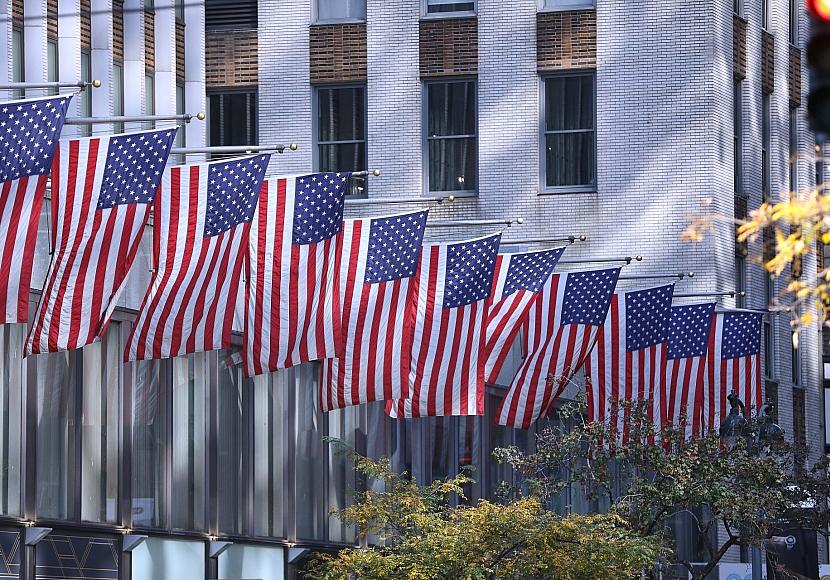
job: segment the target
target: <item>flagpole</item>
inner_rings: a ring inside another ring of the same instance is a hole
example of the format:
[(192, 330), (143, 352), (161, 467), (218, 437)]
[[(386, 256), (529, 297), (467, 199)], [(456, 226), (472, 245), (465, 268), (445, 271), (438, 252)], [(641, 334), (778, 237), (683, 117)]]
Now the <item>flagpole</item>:
[(81, 125), (104, 124), (123, 123), (144, 122), (167, 121), (183, 121), (188, 124), (195, 118), (201, 121), (206, 118), (205, 113), (202, 112), (195, 114), (146, 115), (130, 116), (88, 117), (67, 117), (63, 123), (67, 125)]
[(572, 244), (578, 241), (584, 242), (588, 239), (586, 235), (572, 235), (565, 237), (535, 238), (527, 238), (511, 240), (502, 240), (500, 243), (501, 246), (508, 245), (521, 245), (535, 243), (548, 243), (567, 242)]
[(706, 292), (696, 293), (674, 294), (673, 297), (676, 298), (693, 298), (716, 297), (734, 297), (736, 296), (745, 297), (747, 292), (743, 291), (739, 292), (735, 291), (724, 291), (722, 292)]
[(402, 204), (413, 203), (415, 204), (432, 203), (442, 204), (444, 202), (453, 202), (459, 199), (472, 198), (478, 197), (474, 194), (456, 194), (447, 196), (430, 196), (408, 197), (360, 197), (349, 199), (355, 196), (347, 196), (346, 201), (346, 205)]
[(637, 256), (633, 257), (601, 257), (591, 258), (559, 260), (557, 264), (576, 264), (593, 263), (616, 262), (624, 262), (629, 266), (633, 260), (639, 262), (643, 260), (643, 256)]
[(292, 143), (288, 145), (281, 144), (277, 145), (258, 145), (224, 146), (192, 147), (175, 148), (171, 149), (171, 155), (217, 154), (245, 154), (276, 151), (278, 153), (282, 154), (286, 148), (292, 151), (296, 151), (298, 147), (297, 144)]
[(651, 275), (643, 274), (645, 275), (634, 275), (620, 276), (618, 280), (635, 280), (668, 279), (677, 279), (682, 280), (686, 278), (692, 278), (695, 276), (695, 272), (682, 272), (675, 274)]
[(103, 83), (99, 80), (91, 81), (63, 82), (22, 82), (0, 83), (0, 90), (16, 90), (39, 89), (48, 89), (77, 88), (84, 90), (89, 87), (96, 88), (100, 88)]
[(496, 219), (490, 220), (443, 220), (427, 221), (426, 227), (457, 227), (480, 226), (501, 225), (505, 225), (509, 227), (515, 224), (520, 225), (524, 223), (523, 218), (514, 218), (516, 219), (500, 220)]

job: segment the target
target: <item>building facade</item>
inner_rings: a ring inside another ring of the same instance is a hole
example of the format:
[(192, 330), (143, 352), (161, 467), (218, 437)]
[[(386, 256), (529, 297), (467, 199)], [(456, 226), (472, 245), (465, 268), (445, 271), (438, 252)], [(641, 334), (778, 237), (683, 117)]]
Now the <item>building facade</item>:
[[(585, 234), (589, 239), (568, 249), (569, 260), (612, 255), (645, 256), (627, 271), (645, 274), (695, 271), (695, 278), (678, 283), (678, 292), (746, 290), (746, 298), (722, 298), (721, 305), (767, 308), (787, 283), (767, 277), (759, 263), (765, 241), (737, 245), (731, 216), (741, 217), (763, 201), (811, 191), (822, 173), (801, 102), (808, 88), (803, 53), (808, 23), (799, 0), (674, 3), (626, 0), (432, 0), (380, 2), (355, 0), (0, 0), (0, 82), (103, 80), (101, 88), (83, 92), (72, 101), (72, 117), (208, 112), (207, 121), (183, 125), (178, 146), (299, 144), (298, 151), (273, 156), (269, 174), (381, 168), (382, 174), (356, 185), (349, 215), (376, 215), (429, 205), (433, 218), (525, 220), (503, 232), (506, 241)], [(121, 352), (150, 276), (150, 231), (106, 340), (78, 351), (21, 358), (24, 325), (0, 326), (0, 578), (174, 578), (182, 579), (292, 578), (311, 553), (354, 542), (354, 533), (329, 514), (361, 487), (347, 458), (324, 440), (338, 436), (365, 454), (387, 457), (422, 481), (453, 474), (463, 465), (475, 466), (477, 482), (467, 495), (485, 498), (513, 475), (490, 459), (492, 448), (513, 444), (530, 447), (534, 432), (500, 428), (492, 420), (504, 387), (488, 385), (486, 417), (392, 421), (378, 404), (321, 414), (315, 410), (317, 370), (314, 364), (246, 381), (232, 351), (125, 364)], [(764, 328), (764, 368), (767, 398), (776, 400), (781, 427), (821, 454), (824, 437), (821, 342), (818, 327), (803, 328), (795, 349), (787, 316), (769, 316)], [(681, 231), (703, 209), (722, 216), (701, 243), (681, 242)], [(41, 220), (34, 284), (42, 283), (50, 259), (48, 206)], [(430, 228), (429, 239), (465, 239), (496, 231), (497, 227)], [(138, 129), (144, 124), (67, 125), (66, 135)], [(562, 510), (592, 510), (576, 489), (562, 495)], [(819, 264), (807, 260), (802, 276), (813, 276)], [(373, 198), (409, 202), (371, 203)], [(456, 202), (433, 202), (452, 194)]]

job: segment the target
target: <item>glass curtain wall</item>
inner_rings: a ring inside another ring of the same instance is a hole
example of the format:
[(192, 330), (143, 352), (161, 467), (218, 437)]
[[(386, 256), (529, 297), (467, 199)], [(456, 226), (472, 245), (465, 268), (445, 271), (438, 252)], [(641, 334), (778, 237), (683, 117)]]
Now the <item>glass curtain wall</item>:
[(252, 461), (253, 483), (252, 487), (253, 501), (253, 534), (257, 536), (286, 537), (284, 515), (287, 450), (289, 446), (287, 424), (289, 386), (285, 380), (277, 380), (277, 375), (261, 375), (251, 380), (246, 392), (253, 392), (252, 414), (253, 418), (253, 444), (250, 453), (256, 460)]
[(22, 468), (21, 441), (23, 409), (23, 364), (22, 349), (26, 334), (24, 325), (0, 325), (0, 513), (18, 517), (22, 512), (21, 478)]
[(131, 416), (132, 422), (132, 523), (134, 527), (166, 528), (166, 511), (168, 503), (167, 478), (169, 472), (167, 450), (169, 444), (170, 432), (167, 413), (169, 390), (166, 385), (169, 378), (169, 361), (155, 361), (130, 362), (134, 370), (131, 398), (132, 404)]
[(246, 512), (244, 491), (247, 483), (247, 465), (250, 461), (244, 450), (248, 434), (246, 426), (250, 415), (247, 410), (251, 394), (250, 385), (245, 385), (242, 379), (242, 369), (240, 365), (236, 365), (231, 354), (223, 351), (219, 357), (217, 392), (218, 433), (217, 442), (217, 482), (219, 530), (224, 533), (239, 534), (243, 532), (243, 519)]
[(208, 400), (208, 374), (212, 371), (208, 367), (208, 353), (198, 353), (191, 356), (173, 359), (172, 426), (172, 528), (189, 530), (206, 530), (206, 500), (208, 420), (207, 406)]

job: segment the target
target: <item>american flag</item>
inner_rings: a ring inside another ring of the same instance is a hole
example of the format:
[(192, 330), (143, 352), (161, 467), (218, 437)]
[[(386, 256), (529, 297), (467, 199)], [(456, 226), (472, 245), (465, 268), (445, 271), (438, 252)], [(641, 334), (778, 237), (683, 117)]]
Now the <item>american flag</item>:
[(498, 377), (515, 339), (526, 318), (533, 301), (552, 273), (565, 248), (557, 248), (544, 251), (506, 254), (499, 254), (497, 258), (489, 309), (488, 307), (485, 376), (486, 382), (493, 384), (497, 382)]
[(550, 414), (557, 398), (573, 376), (584, 364), (605, 320), (621, 268), (602, 270), (553, 274), (530, 309), (526, 329), (525, 346), (526, 356), (519, 368), (505, 396), (497, 415), (497, 424), (527, 429), (538, 417)]
[(127, 360), (166, 358), (190, 353), (230, 347), (235, 302), (238, 292), (249, 229), (270, 157), (266, 154), (216, 162), (172, 167), (165, 172), (155, 205), (154, 258), (155, 270), (129, 339), (126, 355)]
[(323, 360), (320, 401), (321, 408), (325, 411), (372, 401), (404, 398), (408, 395), (409, 358), (414, 329), (414, 300), (418, 293), (417, 280), (412, 278), (417, 271), (428, 211), (420, 211), (406, 214), (368, 219), (345, 220), (341, 237), (338, 241), (338, 259), (341, 330), (345, 344), (344, 357)]
[(39, 218), (49, 173), (71, 96), (60, 96), (1, 103), (0, 108), (0, 199), (0, 271), (4, 273), (0, 278), (0, 323), (20, 323), (28, 321), (28, 305), (33, 262)]
[(703, 396), (706, 357), (715, 303), (672, 305), (668, 336), (667, 363), (663, 396), (663, 424), (684, 429), (687, 437), (700, 432), (700, 415)]
[(727, 396), (731, 391), (735, 391), (744, 403), (747, 410), (760, 407), (762, 403), (760, 356), (760, 339), (762, 314), (749, 312), (718, 312), (715, 317), (709, 340), (706, 364), (706, 376), (702, 414), (703, 413), (703, 429), (718, 429), (721, 420), (729, 410)]
[(344, 199), (350, 180), (351, 173), (319, 173), (310, 175), (285, 177), (270, 181), (262, 190), (250, 237), (248, 256), (247, 312), (243, 342), (245, 374), (251, 376), (291, 367), (305, 362), (342, 355), (339, 308), (337, 235), (342, 231)]
[(63, 140), (53, 160), (52, 181), (53, 238), (55, 250), (26, 347), (27, 354), (79, 348), (99, 339), (105, 332), (127, 275), (136, 255), (177, 129), (166, 129), (119, 135)]
[(628, 440), (628, 420), (631, 408), (620, 409), (619, 402), (647, 402), (648, 418), (659, 426), (661, 422), (661, 400), (662, 386), (665, 375), (667, 345), (666, 341), (674, 284), (659, 287), (616, 294), (612, 297), (608, 314), (590, 355), (586, 370), (588, 401), (588, 418), (592, 421), (613, 421), (612, 429), (622, 436), (623, 442)]
[(492, 279), (501, 235), (452, 244), (430, 244), (424, 246), (417, 276), (418, 290), (414, 340), (412, 346), (409, 384), (410, 398), (388, 401), (386, 409), (388, 414), (394, 417), (448, 416), (455, 415), (482, 415), (484, 411), (484, 375), (487, 305), (492, 288)]

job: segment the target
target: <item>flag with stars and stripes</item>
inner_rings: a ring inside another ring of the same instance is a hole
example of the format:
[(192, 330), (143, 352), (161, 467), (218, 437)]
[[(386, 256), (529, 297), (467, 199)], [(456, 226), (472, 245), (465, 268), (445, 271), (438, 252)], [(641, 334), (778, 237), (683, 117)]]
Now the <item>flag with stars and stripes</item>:
[(489, 309), (488, 307), (485, 376), (486, 382), (495, 384), (513, 344), (526, 318), (533, 301), (552, 273), (565, 248), (556, 248), (548, 250), (534, 252), (499, 254), (497, 258)]
[(610, 426), (624, 442), (628, 440), (631, 407), (620, 408), (619, 402), (645, 402), (649, 420), (659, 426), (661, 422), (661, 396), (667, 358), (667, 332), (674, 285), (663, 286), (614, 294), (605, 322), (598, 335), (586, 366), (586, 387), (588, 398), (588, 417), (589, 421), (614, 422)]
[(0, 324), (27, 322), (31, 277), (40, 215), (50, 170), (71, 97), (67, 95), (0, 103), (0, 249), (0, 305)]
[(482, 415), (484, 411), (485, 382), (484, 375), (487, 309), (497, 254), (501, 235), (496, 235), (459, 243), (424, 245), (415, 282), (418, 286), (414, 339), (412, 343), (409, 379), (409, 398), (388, 401), (386, 411), (393, 417), (411, 417), (465, 415)]
[(251, 376), (287, 368), (310, 361), (341, 356), (343, 347), (340, 330), (338, 276), (335, 263), (337, 259), (337, 238), (342, 229), (344, 203), (350, 180), (351, 173), (319, 173), (310, 175), (283, 177), (268, 181), (261, 193), (251, 232), (248, 253), (248, 283), (246, 287), (246, 312), (243, 342), (245, 374)]
[(52, 234), (54, 252), (34, 321), (26, 345), (27, 354), (79, 348), (99, 339), (105, 332), (128, 273), (138, 251), (141, 239), (176, 133), (176, 128), (62, 141), (53, 161), (52, 178)]
[(171, 167), (165, 172), (154, 209), (154, 241), (153, 256), (155, 269), (127, 345), (126, 360), (166, 358), (192, 353), (230, 347), (235, 303), (237, 298), (248, 236), (270, 155), (265, 154), (215, 162)]
[(428, 211), (420, 211), (394, 216), (345, 220), (342, 233), (338, 240), (338, 255), (335, 271), (339, 273), (340, 314), (342, 338), (345, 346), (343, 356), (324, 360), (322, 366), (320, 404), (323, 411), (374, 401), (405, 398), (408, 394), (409, 356), (414, 329), (414, 299), (418, 292), (417, 280), (413, 278), (418, 266)]
[(621, 268), (599, 270), (553, 274), (548, 280), (529, 311), (524, 340), (526, 356), (519, 368), (503, 400), (497, 415), (497, 424), (527, 429), (539, 416), (549, 416), (556, 400), (573, 376), (584, 365), (606, 317)]
[(663, 396), (663, 424), (684, 430), (687, 438), (700, 433), (700, 426), (706, 358), (715, 305), (710, 303), (673, 305), (671, 309), (668, 337), (667, 359)]
[(703, 395), (702, 416), (703, 429), (718, 429), (722, 418), (728, 413), (729, 407), (727, 397), (731, 391), (735, 391), (746, 406), (747, 411), (758, 408), (762, 405), (761, 359), (760, 355), (762, 314), (753, 312), (717, 312), (710, 334), (706, 364), (705, 386)]

